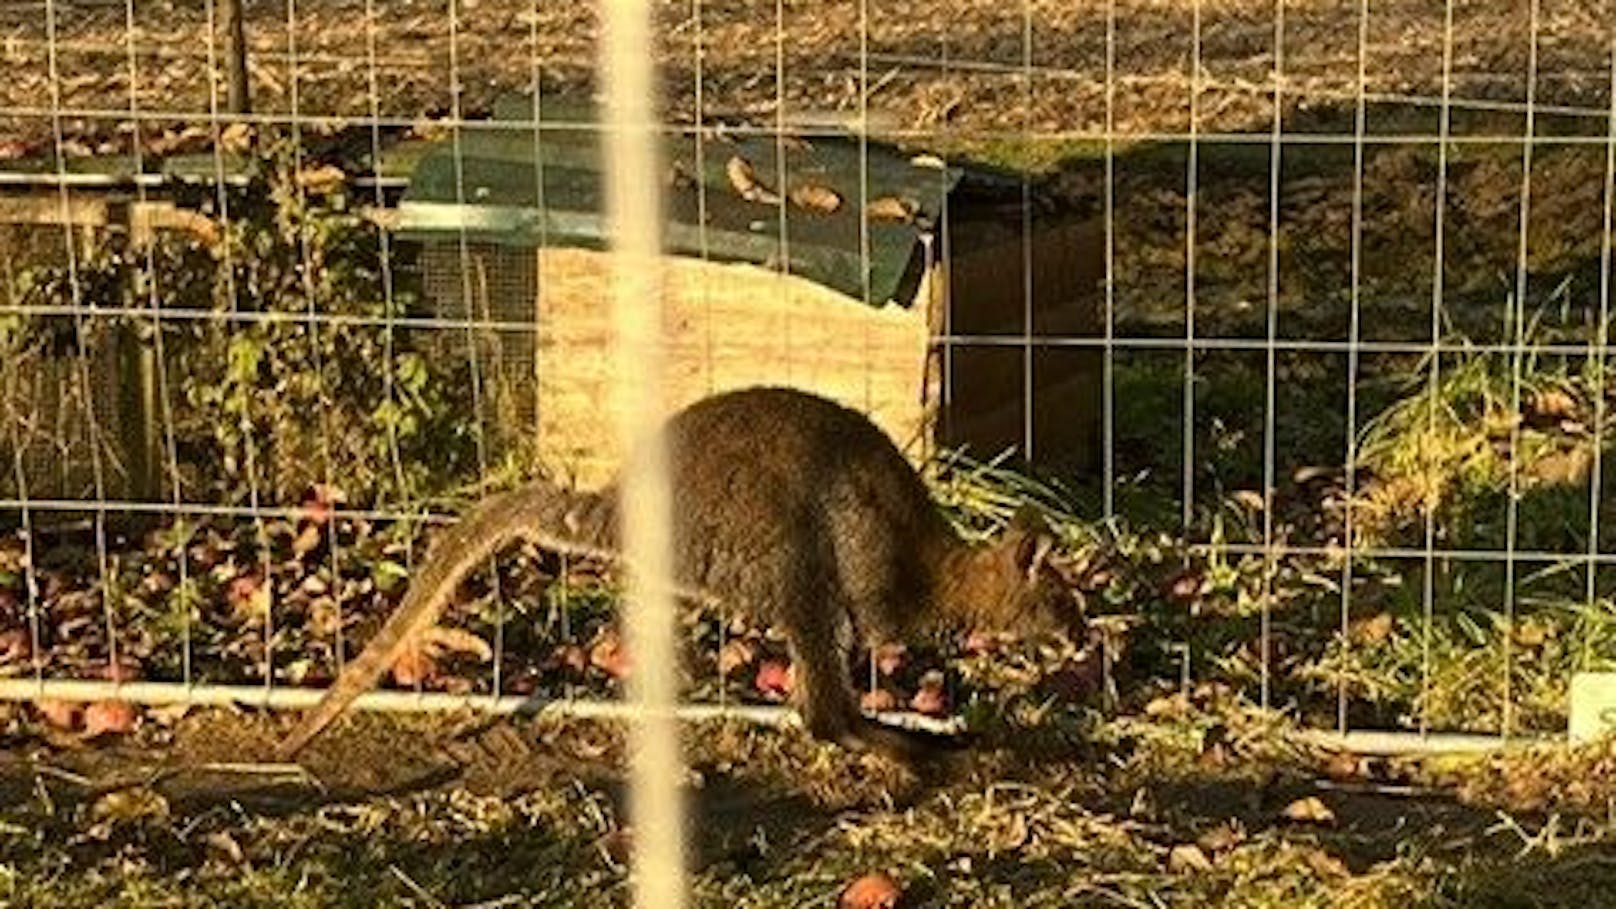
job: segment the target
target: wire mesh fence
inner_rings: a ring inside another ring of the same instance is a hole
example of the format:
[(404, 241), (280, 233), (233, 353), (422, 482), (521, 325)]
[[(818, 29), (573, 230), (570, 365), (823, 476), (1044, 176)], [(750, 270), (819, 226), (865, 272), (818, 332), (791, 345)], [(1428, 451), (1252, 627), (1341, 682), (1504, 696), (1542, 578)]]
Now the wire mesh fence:
[[(785, 382), (819, 389), (867, 412), (937, 474), (938, 496), (964, 527), (987, 532), (1029, 494), (1061, 513), (1091, 612), (1137, 618), (1136, 671), (1175, 679), (1180, 666), (1321, 728), (1524, 733), (1563, 729), (1571, 672), (1608, 668), (1613, 637), (1609, 500), (1603, 493), (1616, 139), (1616, 28), (1605, 4), (1580, 2), (1053, 4), (1047, 2), (658, 3), (654, 27), (672, 322), (666, 328), (670, 398), (688, 400), (733, 385)], [(332, 676), (407, 585), (422, 539), (472, 497), (543, 468), (597, 483), (615, 460), (606, 401), (606, 238), (592, 8), (527, 2), (43, 3), (0, 8), (10, 79), (0, 86), (5, 427), (3, 611), (10, 696), (303, 700)], [(457, 622), (392, 675), (419, 705), (606, 700), (624, 672), (606, 566), (526, 549), (499, 561), (463, 592)], [(779, 700), (789, 685), (777, 640), (729, 615), (687, 616), (690, 700), (726, 708)], [(936, 689), (940, 654), (870, 654), (870, 707), (890, 707)], [(966, 702), (981, 678), (949, 669), (948, 693)]]

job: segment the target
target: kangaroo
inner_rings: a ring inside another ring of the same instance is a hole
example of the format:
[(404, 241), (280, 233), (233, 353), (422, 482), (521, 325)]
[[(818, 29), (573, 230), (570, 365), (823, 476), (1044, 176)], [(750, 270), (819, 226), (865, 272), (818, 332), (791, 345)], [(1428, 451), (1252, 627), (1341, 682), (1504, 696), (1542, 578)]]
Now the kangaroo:
[[(913, 755), (920, 739), (862, 715), (848, 668), (853, 646), (897, 641), (921, 631), (974, 628), (1029, 634), (1070, 633), (1080, 628), (1079, 605), (1048, 562), (1055, 538), (1034, 511), (1023, 509), (996, 543), (969, 543), (940, 515), (920, 477), (885, 433), (863, 415), (826, 399), (786, 388), (757, 387), (717, 394), (677, 412), (662, 427), (673, 499), (674, 572), (680, 591), (719, 600), (783, 631), (794, 669), (794, 703), (809, 734), (851, 749)], [(520, 539), (562, 552), (612, 558), (618, 551), (617, 482), (596, 493), (576, 493), (540, 481), (486, 499), (436, 540), (400, 606), (278, 748), (288, 761), (390, 668), (415, 636), (434, 625), (461, 580), (505, 545)]]

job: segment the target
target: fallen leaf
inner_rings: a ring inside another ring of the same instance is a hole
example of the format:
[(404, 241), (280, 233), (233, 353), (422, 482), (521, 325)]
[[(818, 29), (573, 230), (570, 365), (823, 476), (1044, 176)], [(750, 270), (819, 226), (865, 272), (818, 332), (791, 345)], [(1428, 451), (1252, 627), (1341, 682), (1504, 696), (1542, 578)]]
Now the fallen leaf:
[(76, 702), (56, 699), (42, 699), (34, 702), (35, 708), (46, 723), (52, 727), (63, 730), (72, 730), (78, 727), (82, 712), (82, 705)]
[(1181, 604), (1192, 603), (1202, 595), (1205, 585), (1205, 577), (1196, 569), (1187, 569), (1173, 578), (1168, 587), (1168, 596), (1173, 600)]
[(146, 716), (160, 725), (167, 726), (173, 726), (186, 716), (192, 709), (191, 705), (180, 703), (146, 708)]
[(1144, 710), (1147, 717), (1156, 718), (1162, 718), (1186, 715), (1190, 710), (1190, 704), (1188, 698), (1182, 693), (1157, 697), (1146, 703)]
[(332, 484), (319, 483), (312, 486), (304, 497), (300, 507), (302, 520), (319, 525), (327, 524), (333, 515), (336, 507), (346, 501), (346, 496), (343, 490)]
[(390, 669), (394, 682), (401, 686), (413, 688), (425, 684), (437, 675), (437, 665), (430, 655), (419, 647), (411, 647), (403, 652)]
[(726, 174), (733, 189), (745, 200), (761, 204), (777, 204), (781, 198), (760, 180), (751, 164), (744, 157), (732, 156), (726, 164)]
[(773, 699), (783, 699), (789, 696), (794, 686), (794, 673), (791, 665), (782, 660), (764, 660), (759, 666), (755, 679), (754, 685), (758, 692)]
[(914, 220), (919, 208), (918, 204), (912, 200), (889, 196), (884, 196), (870, 201), (866, 207), (866, 216), (873, 221), (908, 223)]
[(1204, 851), (1214, 854), (1228, 850), (1240, 844), (1245, 838), (1244, 833), (1235, 822), (1226, 822), (1213, 828), (1200, 836), (1197, 840), (1197, 845)]
[(1364, 763), (1361, 757), (1351, 752), (1337, 752), (1330, 755), (1323, 768), (1325, 776), (1332, 780), (1344, 782), (1360, 779), (1363, 775)]
[(1575, 418), (1577, 410), (1576, 400), (1560, 389), (1545, 389), (1535, 393), (1532, 397), (1529, 406), (1534, 413), (1548, 420), (1556, 421)]
[(1070, 663), (1045, 675), (1039, 685), (1039, 689), (1067, 702), (1082, 701), (1103, 689), (1105, 683), (1103, 658), (1099, 652), (1089, 651)]
[(106, 793), (96, 800), (90, 809), (93, 819), (115, 822), (131, 822), (145, 820), (162, 820), (168, 818), (170, 809), (167, 799), (157, 792), (146, 787), (134, 786)]
[(750, 666), (756, 657), (756, 647), (752, 642), (743, 638), (732, 638), (726, 642), (720, 650), (718, 658), (718, 665), (721, 675), (728, 677), (738, 670)]
[(574, 673), (583, 673), (589, 665), (589, 654), (584, 648), (576, 644), (566, 644), (557, 646), (552, 653), (552, 659), (556, 666), (562, 667)]
[(263, 621), (269, 615), (271, 606), (271, 592), (268, 585), (262, 582), (256, 573), (249, 572), (238, 576), (231, 581), (227, 591), (227, 599), (237, 621), (248, 623)]
[(1348, 876), (1350, 872), (1345, 863), (1339, 858), (1321, 849), (1314, 849), (1307, 852), (1307, 863), (1314, 872), (1322, 877), (1339, 878)]
[(800, 208), (824, 214), (834, 213), (841, 207), (842, 201), (841, 196), (834, 190), (821, 184), (807, 183), (793, 188), (790, 193), (791, 201)]
[(224, 153), (235, 154), (243, 153), (250, 149), (254, 134), (254, 128), (251, 124), (239, 121), (230, 124), (221, 131), (219, 144)]
[(1266, 509), (1266, 500), (1262, 494), (1253, 490), (1238, 490), (1231, 494), (1231, 498), (1237, 503), (1251, 511), (1260, 513)]
[(322, 539), (321, 525), (316, 523), (307, 523), (294, 539), (291, 546), (294, 557), (300, 559), (319, 546)]
[(882, 675), (889, 676), (893, 675), (899, 671), (907, 660), (908, 650), (903, 643), (880, 645), (875, 652), (875, 661), (877, 669)]
[(1282, 818), (1296, 822), (1326, 825), (1334, 823), (1336, 815), (1322, 800), (1314, 796), (1308, 796), (1294, 801), (1287, 805), (1282, 812)]
[(100, 673), (102, 677), (109, 681), (118, 682), (127, 682), (139, 680), (142, 676), (142, 669), (140, 663), (132, 657), (122, 656), (116, 664), (109, 664), (101, 668)]
[(440, 626), (433, 626), (420, 634), (417, 644), (435, 656), (445, 653), (466, 654), (473, 655), (480, 661), (487, 662), (493, 658), (493, 651), (489, 644), (479, 637), (463, 629)]
[(1316, 480), (1332, 478), (1337, 472), (1338, 468), (1323, 466), (1304, 466), (1296, 469), (1293, 473), (1293, 481), (1299, 485), (1303, 485)]
[(93, 702), (86, 707), (83, 715), (84, 733), (87, 738), (94, 738), (104, 735), (123, 735), (133, 732), (138, 725), (140, 716), (138, 709), (130, 702), (115, 700)]
[(0, 633), (0, 665), (15, 664), (27, 662), (32, 656), (33, 652), (31, 633), (25, 628), (12, 628)]
[(896, 909), (904, 893), (893, 879), (882, 873), (877, 872), (864, 875), (850, 882), (842, 891), (838, 900), (839, 909)]
[(1548, 640), (1554, 636), (1554, 629), (1548, 624), (1528, 619), (1516, 624), (1514, 636), (1518, 644), (1528, 648), (1537, 648), (1543, 646)]
[(911, 700), (910, 705), (913, 710), (926, 716), (940, 716), (948, 711), (948, 703), (945, 691), (945, 679), (941, 672), (934, 670), (923, 675), (919, 688)]
[(233, 837), (227, 831), (215, 831), (205, 836), (204, 841), (209, 851), (215, 854), (229, 863), (238, 865), (244, 863), (245, 857), (243, 850)]
[(1212, 871), (1213, 863), (1198, 845), (1186, 843), (1174, 846), (1169, 852), (1167, 863), (1168, 870), (1179, 874), (1202, 873)]
[(899, 703), (897, 697), (889, 690), (882, 688), (877, 688), (863, 694), (860, 699), (860, 708), (867, 713), (878, 713), (894, 711), (898, 708)]
[(988, 655), (998, 651), (1001, 643), (1000, 636), (988, 631), (974, 630), (969, 633), (964, 643), (963, 648), (966, 653), (972, 655)]
[(1391, 635), (1395, 627), (1395, 618), (1389, 613), (1382, 612), (1372, 617), (1355, 621), (1349, 627), (1349, 636), (1354, 642), (1362, 644), (1378, 644), (1387, 640)]
[(626, 678), (631, 670), (631, 663), (626, 649), (614, 631), (607, 629), (600, 634), (589, 653), (590, 664), (614, 678), (621, 679)]
[(339, 167), (327, 164), (305, 169), (297, 174), (296, 179), (297, 184), (306, 191), (319, 195), (328, 195), (337, 193), (345, 187), (347, 176)]

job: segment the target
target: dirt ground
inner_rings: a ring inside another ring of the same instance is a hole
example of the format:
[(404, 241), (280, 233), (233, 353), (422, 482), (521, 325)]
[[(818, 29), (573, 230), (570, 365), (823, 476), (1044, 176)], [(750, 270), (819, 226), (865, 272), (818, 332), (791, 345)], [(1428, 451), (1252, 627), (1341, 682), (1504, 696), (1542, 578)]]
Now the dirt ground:
[[(905, 886), (907, 906), (1227, 905), (1557, 906), (1529, 883), (1554, 873), (1566, 888), (1608, 887), (1616, 873), (1616, 855), (1589, 818), (1543, 810), (1507, 813), (1454, 787), (1338, 781), (1304, 763), (1247, 760), (1248, 735), (1236, 729), (1218, 744), (1172, 745), (1185, 735), (1166, 726), (1083, 743), (1033, 732), (911, 775), (876, 759), (854, 758), (788, 733), (721, 724), (692, 732), (688, 742), (691, 867), (698, 906), (831, 906), (844, 883), (867, 870), (885, 871)], [(624, 831), (619, 742), (613, 730), (595, 724), (365, 716), (342, 725), (310, 751), (304, 771), (260, 763), (286, 719), (249, 712), (207, 711), (168, 721), (152, 720), (128, 742), (85, 744), (19, 731), (0, 760), (0, 894), (13, 906), (211, 906), (593, 906), (626, 904), (625, 858), (633, 834)]]
[[(1275, 113), (1271, 87), (1276, 33), (1282, 38), (1280, 111), (1293, 131), (1340, 130), (1351, 121), (1317, 114), (1349, 106), (1358, 88), (1358, 39), (1364, 6), (1345, 0), (1209, 0), (1196, 6), (1132, 0), (1088, 3), (884, 0), (791, 0), (778, 4), (747, 0), (668, 1), (657, 6), (661, 59), (671, 111), (687, 120), (695, 114), (698, 46), (704, 116), (788, 120), (857, 111), (862, 96), (880, 129), (966, 136), (1022, 133), (1099, 135), (1105, 128), (1109, 57), (1113, 129), (1132, 136), (1188, 131), (1195, 13), (1200, 15), (1198, 130), (1210, 134), (1268, 130)], [(376, 3), (373, 21), (359, 0), (247, 4), (256, 111), (352, 119), (376, 115), (406, 125), (420, 117), (484, 111), (501, 92), (528, 89), (540, 73), (547, 90), (588, 84), (596, 25), (590, 4), (539, 4), (523, 0)], [(51, 108), (64, 110), (69, 135), (87, 147), (127, 142), (126, 130), (117, 126), (132, 107), (159, 122), (198, 122), (218, 103), (210, 93), (207, 11), (203, 4), (138, 3), (9, 2), (0, 11), (0, 34), (10, 77), (0, 89), (0, 106), (18, 136), (48, 137)], [(1545, 109), (1604, 118), (1610, 99), (1609, 21), (1592, 0), (1466, 0), (1453, 4), (1451, 90), (1461, 105), (1510, 106), (1525, 102), (1534, 22), (1538, 41), (1534, 101)], [(1394, 0), (1369, 4), (1364, 25), (1366, 91), (1433, 107), (1443, 89), (1444, 5)], [(1375, 119), (1370, 131), (1434, 130), (1434, 120), (1401, 127)], [(1114, 12), (1113, 54), (1107, 54), (1108, 23)]]

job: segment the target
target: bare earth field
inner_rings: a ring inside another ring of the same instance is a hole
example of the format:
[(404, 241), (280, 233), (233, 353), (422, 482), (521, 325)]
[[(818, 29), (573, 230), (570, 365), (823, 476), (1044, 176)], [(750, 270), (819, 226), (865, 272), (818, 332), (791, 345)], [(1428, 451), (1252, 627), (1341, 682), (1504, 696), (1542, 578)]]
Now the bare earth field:
[[(862, 96), (879, 127), (959, 138), (1009, 132), (1097, 137), (1106, 130), (1107, 16), (1114, 12), (1113, 129), (1125, 137), (1188, 132), (1195, 39), (1191, 4), (1128, 1), (1083, 3), (878, 0), (786, 0), (780, 3), (693, 0), (659, 5), (659, 32), (669, 108), (682, 118), (694, 116), (697, 62), (705, 117), (795, 118), (832, 111), (857, 112)], [(537, 74), (549, 90), (588, 82), (596, 27), (590, 5), (478, 0), (451, 4), (405, 1), (376, 4), (331, 0), (291, 4), (248, 2), (254, 105), (264, 115), (412, 120), (457, 112), (473, 116), (501, 92), (530, 89)], [(1200, 5), (1198, 131), (1213, 134), (1268, 129), (1272, 120), (1276, 38), (1280, 39), (1280, 107), (1290, 130), (1311, 131), (1302, 114), (1351, 102), (1358, 89), (1358, 37), (1363, 24), (1365, 90), (1372, 96), (1434, 103), (1443, 94), (1444, 7), (1439, 3), (1396, 0), (1367, 4), (1368, 20), (1356, 2), (1209, 0)], [(144, 118), (196, 123), (214, 109), (207, 73), (223, 39), (210, 43), (206, 8), (198, 3), (53, 3), (9, 1), (0, 13), (7, 78), (0, 105), (20, 134), (35, 135), (54, 106), (99, 141), (116, 141), (116, 122), (133, 107)], [(1515, 106), (1527, 101), (1533, 7), (1538, 8), (1535, 101), (1543, 109), (1605, 114), (1610, 102), (1609, 16), (1592, 0), (1457, 0), (1453, 8), (1451, 91), (1456, 102)]]
[[(916, 778), (873, 759), (855, 759), (788, 734), (718, 725), (690, 735), (690, 846), (699, 906), (829, 906), (850, 878), (881, 870), (905, 886), (908, 906), (1541, 906), (1602, 903), (1616, 874), (1616, 853), (1596, 835), (1598, 810), (1560, 790), (1548, 804), (1488, 786), (1488, 764), (1450, 766), (1444, 788), (1427, 789), (1411, 767), (1376, 770), (1405, 781), (1374, 785), (1341, 768), (1261, 746), (1261, 729), (1199, 720), (1098, 730), (1104, 743), (1062, 748), (1048, 730), (1026, 732)], [(14, 906), (626, 906), (620, 748), (612, 730), (596, 726), (363, 717), (340, 728), (309, 755), (307, 776), (246, 762), (266, 752), (282, 722), (249, 714), (203, 713), (153, 721), (131, 742), (90, 746), (14, 730), (0, 772), (0, 898)], [(1576, 774), (1607, 772), (1612, 760), (1604, 750), (1579, 756)], [(1554, 765), (1541, 761), (1534, 776), (1517, 761), (1511, 778), (1553, 783)]]

